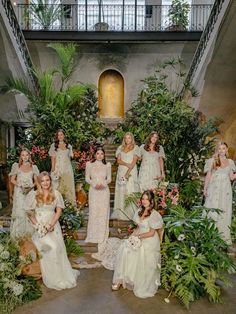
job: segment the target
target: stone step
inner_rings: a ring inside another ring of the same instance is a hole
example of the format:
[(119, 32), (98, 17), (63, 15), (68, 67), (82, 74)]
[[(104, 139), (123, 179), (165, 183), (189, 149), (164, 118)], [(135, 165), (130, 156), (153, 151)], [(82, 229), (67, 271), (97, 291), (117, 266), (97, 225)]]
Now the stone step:
[[(122, 228), (110, 226), (109, 229), (109, 237), (115, 237), (122, 238), (126, 238), (128, 234), (127, 230), (128, 228), (128, 226), (122, 227)], [(81, 241), (86, 239), (87, 233), (87, 226), (82, 226), (78, 231), (78, 240), (80, 240)], [(84, 246), (86, 246), (86, 243), (84, 243)], [(92, 245), (88, 245), (89, 247)]]
[(95, 243), (90, 243), (86, 242), (83, 240), (77, 240), (77, 242), (82, 249), (84, 253), (94, 253), (98, 251), (97, 246), (97, 244)]

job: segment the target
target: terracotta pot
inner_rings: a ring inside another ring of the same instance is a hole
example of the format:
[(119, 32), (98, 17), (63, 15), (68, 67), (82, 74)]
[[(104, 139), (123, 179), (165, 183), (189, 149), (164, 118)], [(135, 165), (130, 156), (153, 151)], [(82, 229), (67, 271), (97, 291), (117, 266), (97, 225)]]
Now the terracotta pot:
[(83, 188), (83, 184), (81, 183), (76, 183), (76, 189), (75, 187), (76, 195), (76, 201), (79, 209), (80, 209), (84, 208), (87, 203), (88, 199), (87, 193), (85, 192)]

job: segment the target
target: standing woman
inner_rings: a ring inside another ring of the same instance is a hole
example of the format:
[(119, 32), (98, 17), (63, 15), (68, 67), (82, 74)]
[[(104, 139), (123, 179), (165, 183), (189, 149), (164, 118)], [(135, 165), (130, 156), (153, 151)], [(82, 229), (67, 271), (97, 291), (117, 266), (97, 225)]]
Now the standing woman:
[(30, 212), (34, 211), (36, 213), (29, 216), (36, 230), (32, 237), (32, 239), (41, 256), (39, 261), (42, 275), (43, 283), (49, 288), (58, 290), (75, 287), (77, 283), (77, 277), (79, 273), (78, 271), (72, 269), (71, 265), (67, 257), (66, 249), (63, 238), (60, 225), (58, 220), (64, 207), (64, 204), (62, 196), (58, 191), (52, 188), (51, 178), (47, 172), (42, 172), (39, 176), (39, 185), (38, 189), (27, 201), (27, 208)]
[(93, 161), (86, 164), (86, 182), (90, 184), (89, 193), (89, 214), (87, 234), (86, 242), (98, 243), (98, 253), (94, 254), (93, 253), (93, 257), (99, 259), (99, 254), (100, 254), (107, 239), (109, 234), (109, 227), (110, 205), (110, 193), (108, 185), (111, 181), (111, 163), (106, 163), (105, 156), (105, 152), (102, 147), (98, 147), (95, 152)]
[(220, 142), (216, 147), (215, 153), (211, 159), (207, 160), (204, 169), (204, 171), (206, 174), (204, 186), (205, 207), (209, 208), (213, 208), (220, 209), (222, 212), (218, 214), (215, 212), (209, 212), (208, 217), (214, 220), (219, 231), (222, 237), (229, 245), (232, 244), (230, 233), (231, 220), (232, 216), (232, 195), (231, 180), (234, 180), (236, 178), (236, 174), (233, 174), (236, 170), (235, 164), (233, 160), (227, 158), (228, 154), (228, 145), (224, 142)]
[(33, 231), (32, 225), (30, 223), (26, 214), (25, 207), (26, 195), (33, 193), (33, 189), (37, 182), (37, 177), (39, 173), (37, 166), (32, 163), (29, 150), (24, 148), (20, 153), (19, 162), (13, 164), (10, 174), (9, 173), (11, 183), (14, 185), (13, 201), (12, 216), (11, 222), (10, 231), (11, 238), (15, 239), (29, 235), (31, 235)]
[(54, 142), (51, 146), (49, 152), (50, 157), (51, 155), (51, 171), (52, 175), (59, 177), (59, 184), (57, 188), (60, 193), (70, 202), (74, 205), (76, 203), (75, 188), (74, 177), (73, 170), (71, 162), (71, 158), (73, 158), (73, 152), (72, 147), (66, 140), (64, 131), (60, 128), (56, 133)]
[[(115, 191), (114, 211), (112, 215), (113, 219), (127, 220), (132, 219), (134, 214), (137, 209), (133, 204), (125, 208), (125, 197), (132, 193), (139, 191), (138, 179), (137, 170), (137, 166), (136, 164), (139, 157), (140, 159), (140, 152), (139, 148), (135, 143), (133, 133), (127, 132), (124, 137), (122, 143), (118, 148), (116, 152), (117, 162), (119, 164), (117, 173)], [(124, 213), (120, 212), (121, 209)]]
[(145, 145), (141, 145), (140, 152), (142, 160), (139, 172), (139, 185), (142, 192), (146, 190), (152, 189), (156, 188), (158, 184), (161, 180), (165, 178), (164, 167), (164, 161), (165, 155), (163, 147), (159, 143), (159, 138), (157, 132), (153, 131), (149, 135), (146, 141)]

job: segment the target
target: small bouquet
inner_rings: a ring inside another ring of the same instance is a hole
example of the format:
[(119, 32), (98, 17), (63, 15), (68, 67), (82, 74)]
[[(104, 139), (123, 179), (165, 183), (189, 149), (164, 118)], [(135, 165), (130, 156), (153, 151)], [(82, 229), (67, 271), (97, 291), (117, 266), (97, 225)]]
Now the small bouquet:
[(52, 171), (51, 173), (51, 177), (52, 181), (58, 181), (60, 177), (59, 173), (56, 171)]
[(25, 180), (21, 181), (17, 184), (21, 187), (22, 191), (23, 194), (26, 195), (32, 190), (34, 186), (31, 180)]
[(126, 184), (127, 180), (125, 177), (119, 177), (118, 180), (118, 185), (123, 186)]
[(132, 235), (126, 240), (127, 245), (134, 250), (136, 250), (141, 247), (142, 243), (140, 239), (136, 236)]
[(34, 226), (37, 232), (39, 237), (41, 238), (45, 236), (46, 235), (48, 231), (46, 227), (46, 226), (41, 223), (38, 223), (35, 225)]

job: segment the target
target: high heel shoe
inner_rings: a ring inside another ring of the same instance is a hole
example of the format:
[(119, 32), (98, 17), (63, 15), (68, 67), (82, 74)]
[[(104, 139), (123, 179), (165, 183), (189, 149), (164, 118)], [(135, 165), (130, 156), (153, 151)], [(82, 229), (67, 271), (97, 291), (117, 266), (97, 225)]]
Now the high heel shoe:
[(122, 284), (117, 283), (119, 284), (112, 284), (111, 289), (112, 287), (112, 291), (118, 291), (121, 285)]

